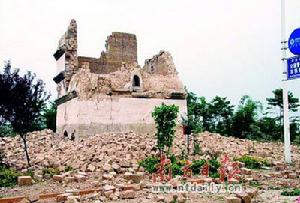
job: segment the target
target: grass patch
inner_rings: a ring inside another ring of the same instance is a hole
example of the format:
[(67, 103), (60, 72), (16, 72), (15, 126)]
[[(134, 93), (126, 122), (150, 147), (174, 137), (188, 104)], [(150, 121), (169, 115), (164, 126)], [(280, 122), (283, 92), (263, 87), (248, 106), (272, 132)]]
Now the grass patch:
[(64, 171), (65, 172), (69, 172), (75, 170), (70, 166), (65, 166)]
[(238, 158), (236, 157), (235, 156), (234, 161), (238, 161), (244, 163), (245, 163), (245, 167), (249, 169), (260, 169), (264, 166), (270, 166), (271, 164), (266, 160), (262, 158), (258, 157), (250, 156), (246, 155), (242, 155), (244, 156)]
[(249, 184), (250, 186), (255, 187), (260, 187), (261, 185), (261, 183), (257, 181), (250, 181)]
[(52, 175), (59, 175), (60, 173), (59, 169), (58, 168), (54, 168), (48, 167), (50, 168), (45, 168), (42, 170), (44, 177), (46, 175), (52, 177), (54, 176)]
[(282, 192), (281, 193), (282, 196), (300, 196), (300, 189), (299, 188), (295, 188), (291, 190), (285, 190)]

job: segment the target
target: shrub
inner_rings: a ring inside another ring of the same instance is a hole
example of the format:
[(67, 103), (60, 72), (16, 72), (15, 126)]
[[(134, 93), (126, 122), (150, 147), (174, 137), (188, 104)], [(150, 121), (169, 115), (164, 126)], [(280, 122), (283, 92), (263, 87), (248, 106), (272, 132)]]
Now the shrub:
[(156, 166), (160, 161), (158, 157), (154, 156), (149, 156), (147, 157), (143, 160), (139, 162), (139, 166), (143, 167), (145, 170), (146, 171), (151, 174), (156, 172), (157, 171)]
[(172, 175), (174, 176), (179, 175), (183, 175), (182, 167), (185, 165), (182, 165), (180, 161), (176, 162), (171, 164), (172, 171)]
[(201, 150), (200, 145), (196, 140), (194, 143), (194, 155), (200, 155), (201, 154)]
[(169, 153), (172, 145), (175, 133), (176, 121), (177, 115), (179, 111), (179, 107), (175, 105), (165, 105), (163, 102), (161, 106), (156, 106), (153, 112), (152, 111), (152, 116), (155, 121), (157, 130), (156, 134), (157, 140), (157, 145), (161, 152), (163, 152), (166, 146), (168, 148), (167, 153)]
[(196, 160), (192, 161), (191, 169), (194, 175), (195, 174), (200, 174), (200, 172), (202, 167), (206, 162), (206, 160), (202, 159), (200, 160)]
[(74, 169), (70, 166), (65, 166), (64, 172), (74, 171), (72, 170)]
[(239, 161), (243, 163), (245, 163), (245, 167), (251, 169), (259, 169), (263, 166), (270, 166), (270, 163), (266, 160), (262, 158), (258, 157), (250, 156), (246, 155), (242, 155), (244, 156), (238, 158), (234, 158), (235, 161)]
[(0, 128), (0, 137), (10, 136), (14, 136), (16, 135), (11, 126), (12, 125), (5, 124), (3, 125), (1, 125)]
[(209, 176), (212, 178), (217, 178), (219, 177), (219, 173), (218, 169), (219, 169), (221, 165), (217, 158), (213, 159), (211, 159), (207, 162), (209, 162)]
[(44, 176), (45, 175), (50, 175), (48, 176), (53, 177), (53, 175), (58, 175), (60, 173), (59, 170), (60, 169), (54, 168), (48, 167), (50, 168), (44, 168), (42, 171)]
[(7, 167), (1, 166), (0, 167), (0, 187), (12, 187), (17, 184), (17, 179), (21, 174), (16, 171), (13, 169)]
[(285, 190), (280, 194), (283, 196), (300, 196), (300, 189), (299, 188), (295, 188), (292, 190)]

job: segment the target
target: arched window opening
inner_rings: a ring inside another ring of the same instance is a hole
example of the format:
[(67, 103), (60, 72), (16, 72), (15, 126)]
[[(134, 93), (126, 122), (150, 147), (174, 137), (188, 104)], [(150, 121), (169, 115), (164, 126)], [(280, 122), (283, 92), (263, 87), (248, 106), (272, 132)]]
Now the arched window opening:
[(133, 80), (133, 86), (136, 87), (140, 87), (140, 78), (136, 75), (134, 75)]

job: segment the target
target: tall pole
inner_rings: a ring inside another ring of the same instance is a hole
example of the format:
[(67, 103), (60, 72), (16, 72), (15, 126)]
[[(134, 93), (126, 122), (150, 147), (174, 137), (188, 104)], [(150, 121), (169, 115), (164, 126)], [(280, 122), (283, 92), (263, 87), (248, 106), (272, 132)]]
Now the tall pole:
[(290, 128), (289, 117), (288, 100), (287, 79), (287, 67), (286, 58), (287, 54), (286, 53), (287, 47), (286, 34), (285, 13), (285, 0), (281, 0), (281, 46), (282, 58), (283, 78), (282, 82), (283, 96), (283, 106), (284, 132), (284, 148), (285, 162), (289, 164), (291, 163), (291, 154), (290, 135)]

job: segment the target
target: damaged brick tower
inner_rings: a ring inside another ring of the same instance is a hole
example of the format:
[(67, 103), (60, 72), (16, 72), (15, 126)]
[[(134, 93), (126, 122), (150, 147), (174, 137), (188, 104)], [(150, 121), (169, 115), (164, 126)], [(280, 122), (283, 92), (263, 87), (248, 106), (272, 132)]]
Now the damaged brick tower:
[(106, 39), (106, 51), (102, 52), (99, 58), (95, 58), (82, 56), (77, 56), (77, 25), (75, 20), (72, 20), (66, 32), (61, 38), (57, 49), (54, 55), (57, 62), (57, 75), (53, 78), (57, 85), (58, 99), (56, 100), (57, 106), (57, 132), (70, 135), (72, 132), (77, 136), (85, 136), (105, 132), (122, 132), (132, 130), (138, 132), (152, 132), (155, 126), (151, 114), (154, 108), (162, 103), (169, 104), (174, 104), (180, 107), (180, 115), (186, 114), (187, 110), (186, 103), (186, 93), (182, 84), (179, 78), (171, 55), (165, 51), (161, 51), (152, 58), (146, 60), (143, 69), (137, 64), (137, 40), (135, 35), (127, 33), (114, 32)]

